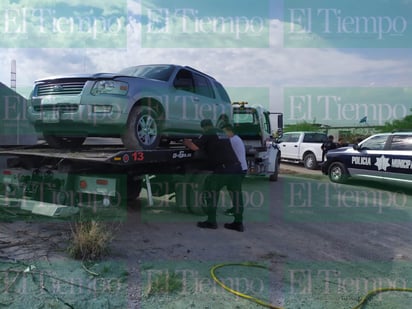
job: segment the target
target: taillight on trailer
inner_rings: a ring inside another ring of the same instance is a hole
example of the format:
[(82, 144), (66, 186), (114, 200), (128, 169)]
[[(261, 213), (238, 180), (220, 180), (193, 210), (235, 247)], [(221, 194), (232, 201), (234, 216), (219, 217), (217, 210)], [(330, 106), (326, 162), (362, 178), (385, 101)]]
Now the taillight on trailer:
[(6, 176), (12, 175), (12, 171), (10, 170), (3, 170), (3, 175), (8, 175)]
[(80, 180), (79, 185), (80, 188), (82, 189), (86, 189), (87, 187), (87, 181), (83, 180)]

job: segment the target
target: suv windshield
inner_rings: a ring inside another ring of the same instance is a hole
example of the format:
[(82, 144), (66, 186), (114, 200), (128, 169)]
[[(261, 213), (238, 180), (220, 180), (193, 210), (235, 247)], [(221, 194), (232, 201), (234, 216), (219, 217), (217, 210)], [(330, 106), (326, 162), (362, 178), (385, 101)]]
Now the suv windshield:
[(385, 146), (386, 141), (388, 137), (388, 135), (375, 135), (377, 136), (372, 136), (372, 137), (363, 141), (359, 144), (361, 148), (361, 149), (368, 150), (383, 150)]
[(237, 112), (233, 113), (233, 122), (236, 124), (258, 124), (257, 114), (252, 111), (250, 111), (244, 110), (246, 111)]
[(129, 76), (138, 77), (149, 79), (153, 79), (163, 81), (168, 81), (170, 78), (174, 70), (174, 65), (144, 65), (140, 66), (129, 67), (124, 69), (118, 72), (118, 74)]

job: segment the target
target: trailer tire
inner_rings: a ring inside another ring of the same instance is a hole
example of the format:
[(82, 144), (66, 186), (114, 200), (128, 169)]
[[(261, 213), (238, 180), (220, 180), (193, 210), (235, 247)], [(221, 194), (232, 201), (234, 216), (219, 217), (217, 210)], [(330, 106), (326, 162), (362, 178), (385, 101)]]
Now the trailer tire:
[(71, 137), (59, 136), (52, 134), (47, 133), (43, 133), (43, 137), (50, 147), (55, 148), (77, 148), (81, 146), (84, 142), (86, 138), (86, 137), (81, 136)]
[(152, 108), (145, 106), (136, 106), (131, 109), (124, 134), (121, 136), (124, 146), (129, 149), (146, 149), (150, 150), (158, 147), (160, 142), (160, 126), (158, 116), (156, 112)]

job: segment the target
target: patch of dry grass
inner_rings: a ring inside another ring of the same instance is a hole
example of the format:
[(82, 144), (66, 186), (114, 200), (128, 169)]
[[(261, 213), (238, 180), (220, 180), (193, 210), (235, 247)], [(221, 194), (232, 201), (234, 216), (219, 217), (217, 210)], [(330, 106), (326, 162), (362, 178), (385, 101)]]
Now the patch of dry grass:
[(75, 224), (74, 228), (72, 228), (72, 236), (71, 243), (68, 249), (70, 256), (76, 259), (85, 260), (98, 260), (108, 253), (109, 245), (113, 238), (110, 230), (105, 225), (100, 222), (92, 221), (88, 222), (80, 222)]

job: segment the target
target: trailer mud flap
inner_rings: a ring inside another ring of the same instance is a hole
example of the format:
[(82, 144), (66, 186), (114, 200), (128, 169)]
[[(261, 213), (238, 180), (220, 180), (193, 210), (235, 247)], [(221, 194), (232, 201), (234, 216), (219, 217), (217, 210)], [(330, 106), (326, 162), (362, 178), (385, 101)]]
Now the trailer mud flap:
[(79, 209), (80, 208), (55, 204), (30, 200), (13, 198), (0, 197), (0, 207), (18, 207), (23, 210), (28, 211), (34, 214), (52, 217), (56, 217), (60, 218), (69, 217), (78, 213)]
[(30, 211), (35, 214), (52, 217), (68, 217), (78, 213), (79, 209), (77, 207), (67, 206), (43, 202), (28, 200), (22, 200), (20, 208), (24, 210)]

